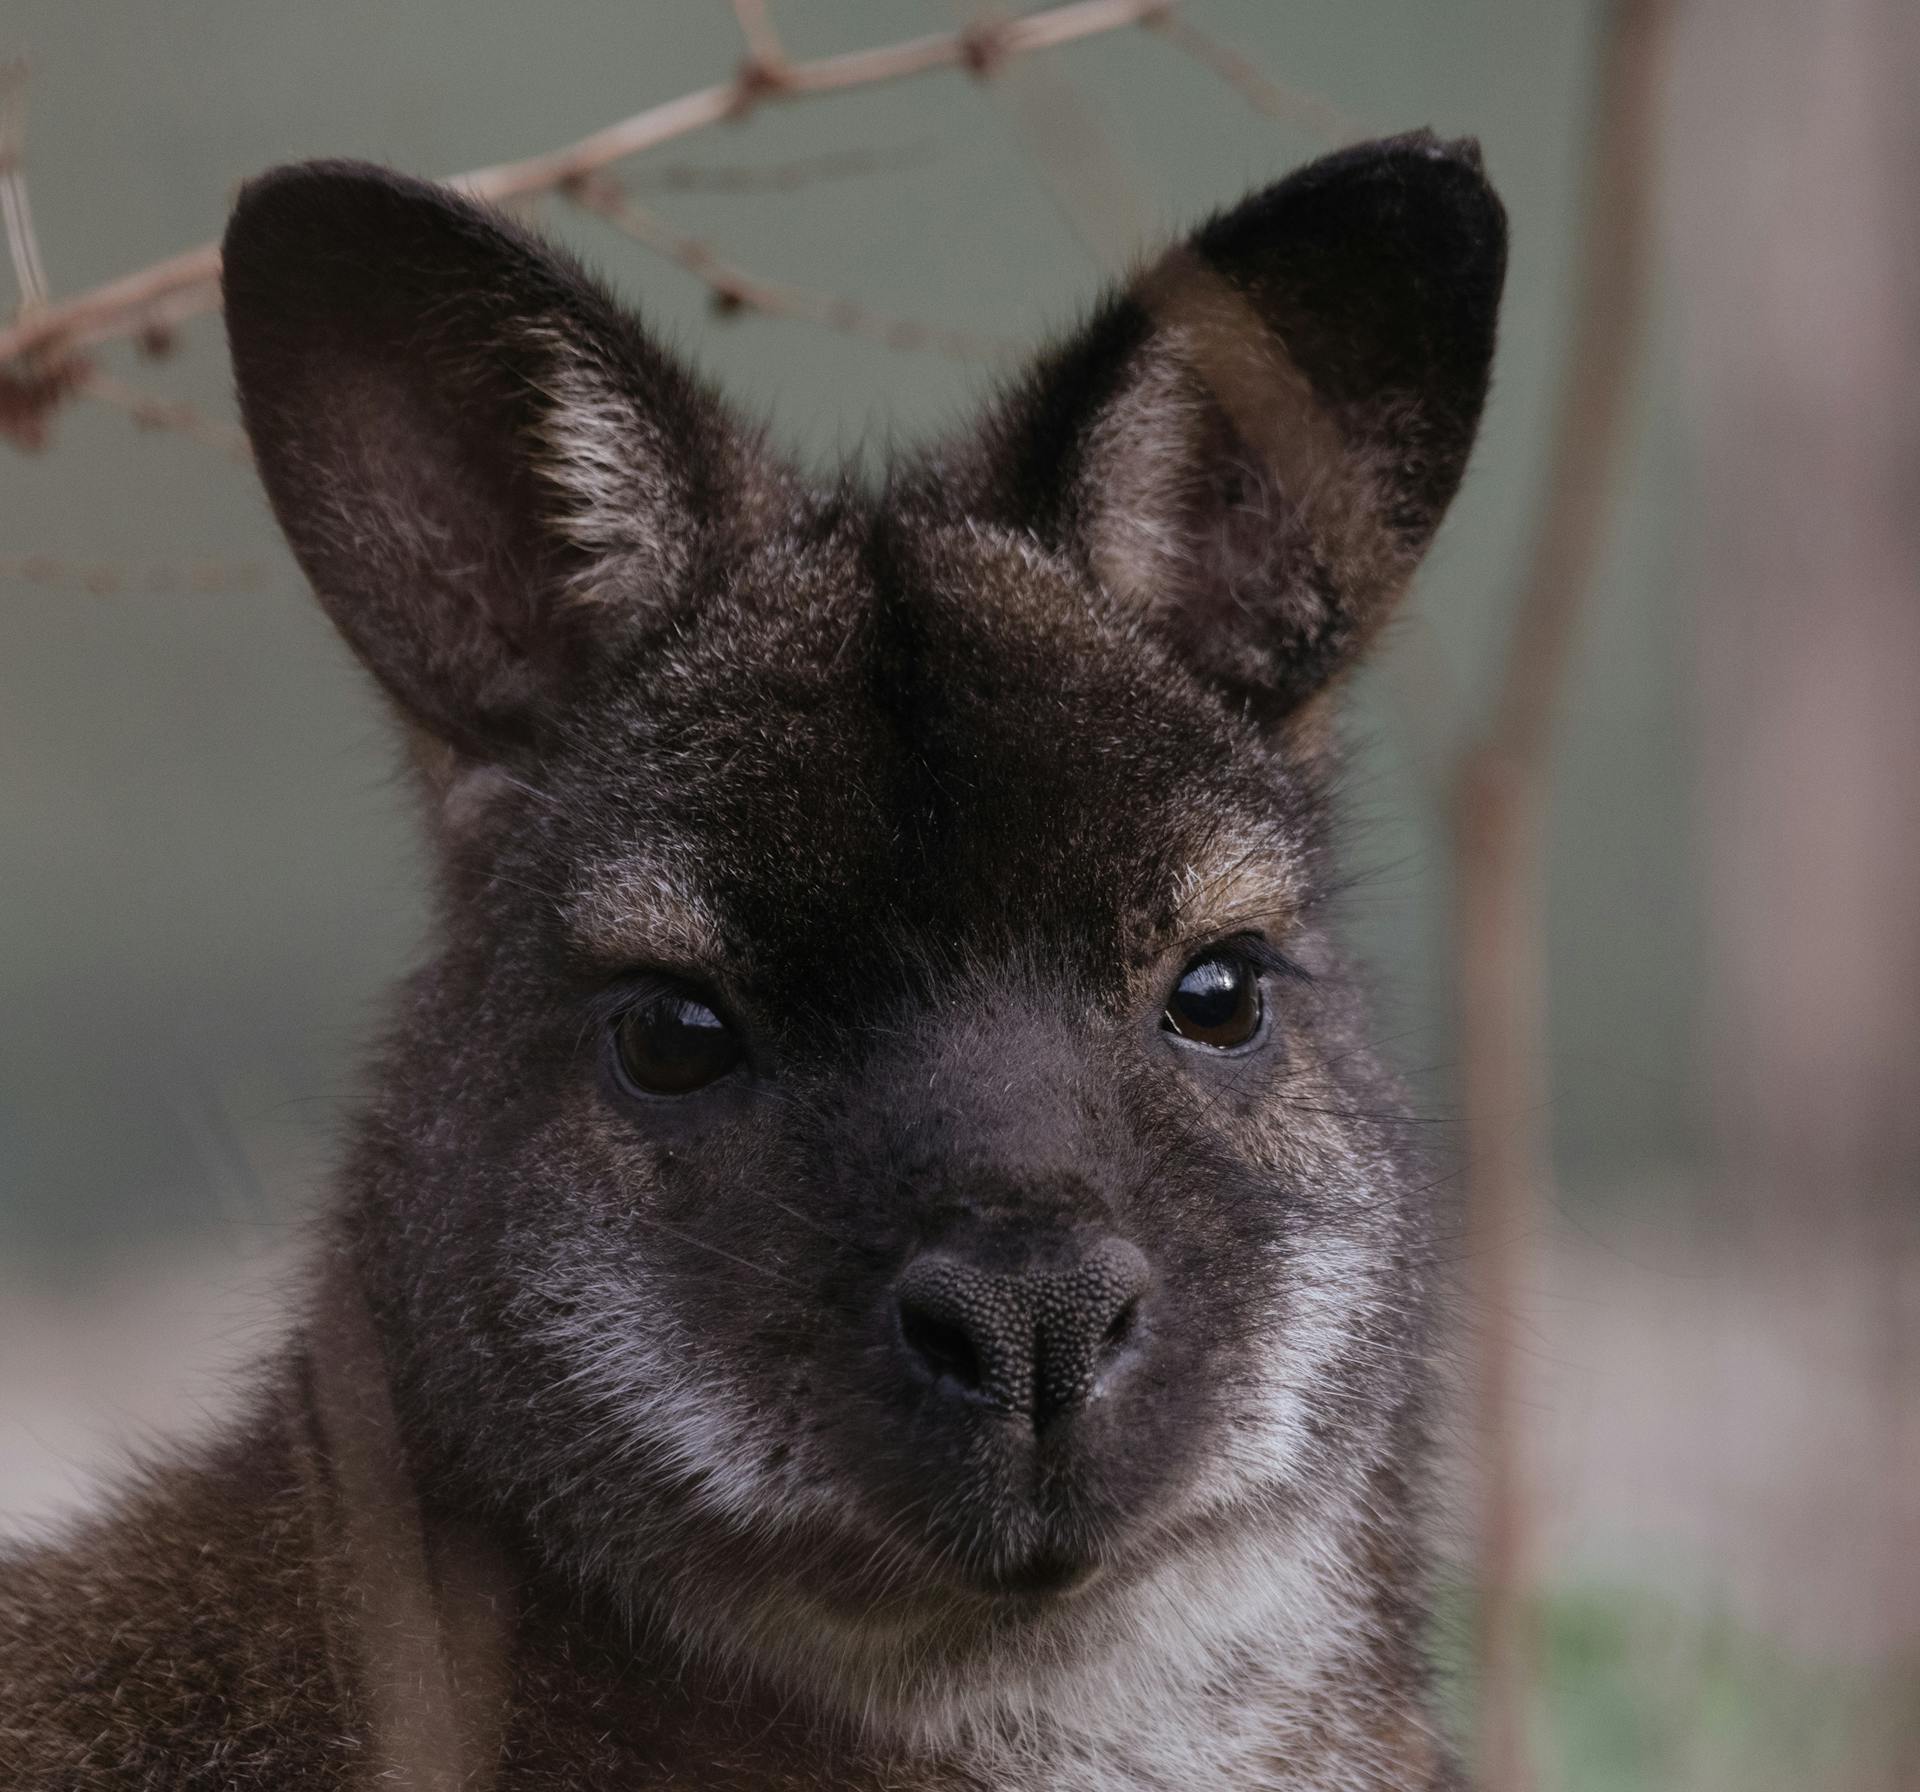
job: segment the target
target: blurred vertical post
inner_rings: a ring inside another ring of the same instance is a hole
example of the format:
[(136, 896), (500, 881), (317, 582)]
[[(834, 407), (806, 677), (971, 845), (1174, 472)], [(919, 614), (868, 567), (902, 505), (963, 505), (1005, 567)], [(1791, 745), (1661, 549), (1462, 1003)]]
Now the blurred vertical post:
[(1574, 315), (1544, 499), (1492, 715), (1460, 766), (1455, 813), (1456, 909), (1469, 1256), (1478, 1339), (1473, 1426), (1481, 1481), (1478, 1583), (1479, 1782), (1485, 1792), (1521, 1792), (1534, 1781), (1526, 1727), (1534, 1651), (1529, 1616), (1535, 1528), (1525, 1443), (1518, 1417), (1519, 1334), (1527, 1255), (1551, 1169), (1543, 1125), (1546, 1103), (1541, 851), (1554, 713), (1605, 533), (1639, 359), (1658, 146), (1657, 116), (1670, 0), (1615, 0), (1604, 11)]
[[(1681, 41), (1674, 105), (1675, 179), (1669, 222), (1687, 329), (1685, 357), (1702, 494), (1696, 541), (1704, 867), (1709, 895), (1709, 1092), (1717, 1144), (1716, 1218), (1775, 1268), (1800, 1350), (1844, 1353), (1874, 1381), (1845, 1446), (1820, 1465), (1834, 1500), (1796, 1514), (1800, 1539), (1770, 1564), (1791, 1597), (1841, 1605), (1858, 1640), (1893, 1651), (1920, 1644), (1920, 1320), (1920, 491), (1920, 8), (1900, 0), (1698, 0)], [(1859, 1739), (1859, 1787), (1920, 1784), (1919, 1716), (1899, 1735)]]

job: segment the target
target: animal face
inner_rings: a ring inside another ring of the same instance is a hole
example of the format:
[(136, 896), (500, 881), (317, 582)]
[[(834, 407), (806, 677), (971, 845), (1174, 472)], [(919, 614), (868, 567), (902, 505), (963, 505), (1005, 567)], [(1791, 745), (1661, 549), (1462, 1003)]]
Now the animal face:
[(688, 1634), (904, 1700), (964, 1668), (984, 1676), (1115, 1637), (1226, 1558), (1282, 1582), (1387, 1464), (1417, 1384), (1424, 1207), (1326, 921), (1327, 693), (1398, 597), (1462, 473), (1485, 388), (1502, 264), (1502, 217), (1470, 151), (1416, 137), (1345, 152), (1225, 213), (1140, 278), (992, 406), (976, 432), (868, 489), (802, 481), (558, 253), (442, 191), (348, 164), (288, 169), (247, 189), (226, 242), (227, 311), (242, 399), (269, 495), (316, 592), (406, 720), (442, 859), (442, 950), (411, 983), (356, 1161), (348, 1234), (432, 1497), (493, 1515), (538, 1555)]

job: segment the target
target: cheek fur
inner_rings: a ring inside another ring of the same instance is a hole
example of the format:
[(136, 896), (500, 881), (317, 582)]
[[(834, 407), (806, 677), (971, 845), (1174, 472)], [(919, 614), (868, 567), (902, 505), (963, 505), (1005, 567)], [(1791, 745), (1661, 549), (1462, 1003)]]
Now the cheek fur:
[(515, 1273), (539, 1297), (526, 1305), (552, 1385), (597, 1415), (589, 1430), (600, 1464), (574, 1470), (642, 1483), (668, 1482), (695, 1508), (729, 1524), (763, 1525), (769, 1514), (798, 1514), (825, 1497), (796, 1389), (807, 1381), (819, 1296), (805, 1265), (792, 1262), (791, 1241), (765, 1224), (774, 1165), (744, 1142), (665, 1128), (665, 1137), (647, 1137), (617, 1102), (602, 1096), (560, 1128), (540, 1158), (573, 1165), (574, 1178), (546, 1195), (569, 1208), (568, 1216), (526, 1229), (527, 1254)]

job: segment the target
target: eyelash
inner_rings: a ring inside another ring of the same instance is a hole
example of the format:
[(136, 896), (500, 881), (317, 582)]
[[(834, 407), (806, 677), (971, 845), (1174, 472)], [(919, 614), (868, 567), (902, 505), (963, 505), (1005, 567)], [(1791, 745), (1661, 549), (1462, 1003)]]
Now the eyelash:
[(593, 1038), (610, 1039), (627, 1016), (653, 1003), (692, 994), (694, 998), (710, 1005), (730, 1025), (735, 1024), (730, 1009), (702, 993), (707, 985), (650, 968), (620, 974), (613, 982), (587, 995), (582, 1012), (581, 1040)]
[(732, 1009), (706, 980), (696, 975), (679, 976), (671, 972), (647, 968), (625, 972), (587, 998), (585, 1013), (588, 1024), (604, 1031), (618, 1024), (627, 1014), (657, 1001), (689, 996), (712, 1009), (731, 1026), (738, 1026)]
[(1192, 948), (1183, 963), (1212, 954), (1231, 953), (1241, 958), (1260, 973), (1306, 984), (1314, 982), (1312, 974), (1278, 947), (1265, 935), (1249, 931), (1224, 936), (1207, 944)]

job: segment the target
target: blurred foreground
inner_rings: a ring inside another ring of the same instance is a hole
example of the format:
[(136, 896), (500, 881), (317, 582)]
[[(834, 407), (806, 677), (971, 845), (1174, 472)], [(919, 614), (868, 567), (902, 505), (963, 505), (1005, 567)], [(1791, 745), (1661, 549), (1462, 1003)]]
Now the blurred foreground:
[[(1537, 1495), (1544, 1522), (1536, 1704), (1542, 1784), (1583, 1792), (1672, 1787), (1749, 1792), (1898, 1786), (1920, 1743), (1920, 1402), (1920, 1249), (1843, 1236), (1790, 1247), (1678, 1228), (1647, 1216), (1652, 1190), (1637, 1219), (1563, 1224), (1537, 1248), (1525, 1325)], [(285, 1241), (247, 1257), (228, 1249), (138, 1261), (61, 1289), (0, 1284), (0, 1529), (74, 1510), (144, 1442), (199, 1427), (239, 1398), (243, 1369), (270, 1348), (298, 1278), (296, 1249)], [(1447, 1654), (1464, 1660), (1465, 1600), (1447, 1601)], [(1447, 1425), (1457, 1473), (1470, 1478), (1463, 1427)], [(1472, 1696), (1463, 1676), (1455, 1700), (1464, 1714)]]

